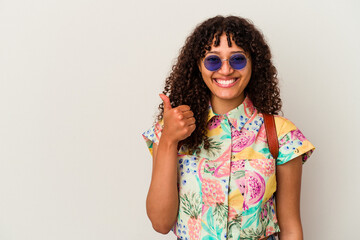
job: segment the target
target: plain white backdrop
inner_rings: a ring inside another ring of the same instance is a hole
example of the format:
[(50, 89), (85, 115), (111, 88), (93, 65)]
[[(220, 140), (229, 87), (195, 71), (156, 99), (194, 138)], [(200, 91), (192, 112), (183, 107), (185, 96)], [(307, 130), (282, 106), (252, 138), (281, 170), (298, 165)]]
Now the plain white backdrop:
[(331, 239), (354, 239), (358, 237), (360, 205), (360, 164), (358, 143), (360, 114), (359, 108), (360, 44), (360, 4), (357, 0), (297, 1), (278, 0), (270, 1), (222, 1), (206, 0), (196, 1), (184, 0), (180, 1), (52, 0), (0, 0), (0, 240), (114, 240), (175, 239), (174, 234), (162, 235), (154, 231), (146, 215), (145, 202), (151, 175), (152, 161), (141, 134), (152, 125), (160, 99), (158, 95), (184, 41), (198, 23), (216, 15), (237, 15), (251, 19), (264, 34), (272, 50), (274, 62), (279, 73), (284, 116), (293, 121), (316, 147), (315, 152), (304, 166), (301, 205), (302, 221), (306, 240)]

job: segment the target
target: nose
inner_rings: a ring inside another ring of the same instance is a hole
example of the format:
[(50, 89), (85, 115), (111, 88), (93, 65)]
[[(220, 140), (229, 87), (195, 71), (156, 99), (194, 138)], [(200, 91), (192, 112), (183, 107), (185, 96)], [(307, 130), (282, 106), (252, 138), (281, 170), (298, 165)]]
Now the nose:
[(230, 66), (229, 61), (230, 60), (225, 59), (227, 60), (223, 60), (221, 68), (218, 71), (218, 73), (225, 75), (231, 75), (229, 74), (233, 73), (234, 69)]

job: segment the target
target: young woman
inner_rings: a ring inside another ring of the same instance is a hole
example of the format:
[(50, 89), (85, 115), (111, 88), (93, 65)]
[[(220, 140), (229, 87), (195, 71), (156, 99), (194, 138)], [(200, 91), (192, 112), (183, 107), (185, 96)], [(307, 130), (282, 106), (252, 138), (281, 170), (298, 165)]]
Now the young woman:
[[(259, 30), (248, 20), (233, 16), (226, 17), (217, 16), (200, 23), (187, 39), (169, 76), (166, 81), (164, 91), (160, 96), (163, 102), (159, 107), (160, 111), (156, 122), (143, 136), (153, 156), (153, 169), (151, 182), (146, 203), (147, 213), (155, 230), (164, 234), (172, 230), (179, 239), (203, 240), (220, 239), (278, 239), (286, 240), (303, 238), (300, 214), (300, 196), (302, 165), (313, 152), (314, 147), (291, 121), (277, 114), (281, 111), (281, 102), (275, 68), (272, 63), (270, 50)], [(274, 115), (279, 145), (279, 156), (275, 159), (270, 153), (266, 134), (263, 113)]]

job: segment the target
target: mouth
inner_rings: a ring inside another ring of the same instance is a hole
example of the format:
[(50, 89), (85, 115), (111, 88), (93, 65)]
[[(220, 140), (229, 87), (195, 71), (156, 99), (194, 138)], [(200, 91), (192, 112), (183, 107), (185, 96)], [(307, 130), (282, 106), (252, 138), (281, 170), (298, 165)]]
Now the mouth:
[(215, 84), (220, 87), (224, 88), (228, 88), (233, 86), (238, 82), (239, 78), (226, 79), (214, 78), (212, 79)]

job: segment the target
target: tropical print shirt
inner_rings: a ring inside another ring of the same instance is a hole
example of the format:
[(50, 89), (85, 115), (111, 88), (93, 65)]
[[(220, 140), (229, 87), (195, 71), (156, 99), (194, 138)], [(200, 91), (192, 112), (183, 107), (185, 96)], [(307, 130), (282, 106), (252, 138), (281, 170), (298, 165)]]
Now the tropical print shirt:
[[(275, 203), (276, 181), (275, 170), (277, 165), (283, 164), (301, 155), (304, 163), (314, 151), (314, 147), (291, 121), (281, 116), (275, 115), (275, 122), (279, 143), (279, 155), (277, 159), (273, 158), (268, 148), (263, 116), (253, 105), (250, 98), (246, 97), (242, 104), (236, 108), (223, 115), (215, 114), (212, 110), (211, 103), (209, 104), (208, 127), (207, 135), (210, 139), (211, 145), (209, 151), (202, 148), (200, 152), (190, 154), (184, 146), (179, 149), (177, 158), (178, 166), (179, 210), (177, 220), (172, 230), (179, 239), (195, 240), (236, 239), (260, 239), (280, 231), (276, 216)], [(159, 143), (164, 122), (158, 120), (149, 130), (142, 134), (152, 155), (153, 143)]]

